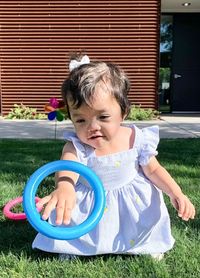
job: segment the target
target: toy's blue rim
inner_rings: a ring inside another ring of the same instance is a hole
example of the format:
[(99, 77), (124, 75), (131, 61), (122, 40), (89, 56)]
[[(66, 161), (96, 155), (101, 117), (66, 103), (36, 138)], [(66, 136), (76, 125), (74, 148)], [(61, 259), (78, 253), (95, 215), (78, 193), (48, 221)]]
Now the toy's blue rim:
[[(95, 173), (89, 168), (81, 163), (69, 160), (60, 160), (48, 163), (41, 167), (32, 174), (27, 183), (24, 190), (23, 199), (23, 208), (28, 220), (34, 229), (46, 236), (51, 238), (63, 240), (67, 240), (74, 239), (78, 238), (87, 233), (95, 227), (100, 220), (103, 215), (105, 207), (105, 194), (103, 186), (101, 181)], [(85, 178), (91, 186), (94, 192), (94, 206), (91, 213), (87, 219), (79, 225), (72, 227), (68, 227), (52, 226), (47, 222), (41, 219), (41, 217), (36, 208), (35, 203), (35, 198), (36, 192), (41, 182), (49, 175), (58, 171), (67, 171), (65, 170), (75, 172), (79, 174)]]

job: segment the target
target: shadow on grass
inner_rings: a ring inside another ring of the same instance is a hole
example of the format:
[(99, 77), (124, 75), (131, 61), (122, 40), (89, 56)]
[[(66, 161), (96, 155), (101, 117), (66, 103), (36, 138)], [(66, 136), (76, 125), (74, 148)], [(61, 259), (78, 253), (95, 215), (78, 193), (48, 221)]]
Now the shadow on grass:
[(10, 252), (14, 255), (15, 255), (19, 256), (22, 252), (29, 258), (34, 259), (34, 260), (40, 258), (52, 258), (56, 256), (53, 254), (37, 251), (39, 250), (33, 250), (31, 246), (33, 240), (36, 234), (36, 233), (27, 221), (19, 221), (5, 220), (0, 222), (0, 229), (1, 233), (0, 244), (0, 249), (4, 254), (5, 255), (9, 254)]
[(161, 139), (158, 148), (159, 155), (158, 156), (160, 162), (164, 165), (172, 163), (178, 165), (183, 165), (186, 167), (191, 167), (195, 166), (200, 165), (200, 138), (192, 138), (182, 139), (178, 138), (180, 139)]
[[(45, 257), (53, 257), (53, 255), (48, 253), (32, 250), (31, 245), (36, 233), (27, 221), (14, 221), (5, 219), (2, 214), (3, 207), (6, 203), (5, 199), (11, 199), (21, 195), (21, 191), (29, 178), (33, 172), (43, 165), (51, 161), (58, 160), (61, 154), (62, 148), (64, 146), (64, 142), (59, 140), (58, 141), (52, 140), (20, 140), (4, 139), (0, 141), (0, 161), (4, 162), (0, 164), (0, 196), (4, 196), (1, 200), (2, 205), (0, 215), (0, 231), (1, 235), (0, 240), (0, 250), (5, 254), (11, 253), (18, 255), (23, 252), (33, 259)], [(48, 176), (48, 182), (46, 182), (46, 178), (42, 183), (37, 193), (46, 194), (54, 187), (54, 181)], [(17, 192), (18, 196), (12, 196)]]
[(0, 150), (1, 148), (0, 157), (0, 161), (3, 161), (0, 166), (0, 172), (7, 176), (11, 175), (12, 181), (15, 177), (17, 181), (22, 182), (26, 182), (28, 177), (36, 170), (43, 165), (48, 162), (60, 159), (60, 157), (62, 150), (63, 145), (64, 147), (64, 142), (59, 140), (58, 141), (52, 140), (20, 140), (2, 139), (0, 142)]

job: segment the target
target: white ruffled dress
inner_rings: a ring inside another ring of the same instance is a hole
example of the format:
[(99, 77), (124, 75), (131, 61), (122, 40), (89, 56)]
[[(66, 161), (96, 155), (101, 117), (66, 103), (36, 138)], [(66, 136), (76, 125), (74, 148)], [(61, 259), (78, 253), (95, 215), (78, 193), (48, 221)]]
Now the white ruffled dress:
[[(76, 149), (80, 162), (88, 166), (99, 176), (103, 183), (106, 194), (106, 206), (103, 217), (95, 228), (87, 234), (78, 239), (70, 240), (57, 240), (46, 237), (38, 233), (31, 247), (49, 252), (88, 256), (102, 254), (148, 254), (163, 253), (171, 249), (174, 244), (174, 239), (171, 234), (170, 220), (166, 206), (164, 202), (162, 192), (153, 185), (144, 175), (140, 166), (147, 164), (151, 156), (158, 155), (156, 150), (159, 140), (159, 130), (158, 126), (153, 126), (141, 129), (132, 124), (131, 128), (135, 129), (135, 140), (134, 145), (130, 150), (99, 157), (96, 156), (93, 148), (82, 143), (73, 132), (69, 132), (66, 139), (72, 141)], [(92, 189), (81, 176), (76, 184), (77, 199), (77, 203), (72, 213), (72, 220), (70, 225), (74, 225), (79, 224), (87, 218), (92, 208), (94, 201), (94, 197)], [(49, 220), (51, 223), (55, 223), (55, 211), (53, 211)]]

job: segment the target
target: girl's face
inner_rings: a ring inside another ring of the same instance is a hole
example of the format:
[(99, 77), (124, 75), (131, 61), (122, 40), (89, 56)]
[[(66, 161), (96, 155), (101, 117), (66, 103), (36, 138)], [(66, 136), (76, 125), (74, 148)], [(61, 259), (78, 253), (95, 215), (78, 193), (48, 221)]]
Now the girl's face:
[(101, 86), (97, 86), (94, 96), (89, 104), (84, 103), (77, 109), (73, 108), (73, 106), (68, 103), (69, 107), (70, 116), (75, 128), (77, 135), (82, 142), (91, 146), (97, 150), (102, 150), (112, 148), (113, 142), (119, 138), (120, 125), (124, 118), (121, 114), (121, 109), (118, 103), (114, 97), (109, 93), (104, 84), (101, 84)]

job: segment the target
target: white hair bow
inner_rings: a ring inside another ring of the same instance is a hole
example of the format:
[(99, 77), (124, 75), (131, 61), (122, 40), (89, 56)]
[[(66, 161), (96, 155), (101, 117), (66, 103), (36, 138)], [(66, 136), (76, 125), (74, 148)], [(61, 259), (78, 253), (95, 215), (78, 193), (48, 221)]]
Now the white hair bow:
[(84, 64), (89, 64), (90, 62), (90, 60), (88, 56), (86, 55), (84, 55), (81, 60), (82, 61), (72, 60), (70, 61), (69, 66), (69, 70), (70, 72), (74, 69), (79, 67), (80, 66)]

